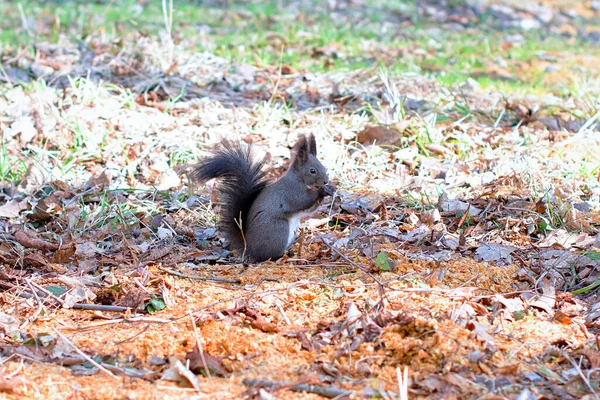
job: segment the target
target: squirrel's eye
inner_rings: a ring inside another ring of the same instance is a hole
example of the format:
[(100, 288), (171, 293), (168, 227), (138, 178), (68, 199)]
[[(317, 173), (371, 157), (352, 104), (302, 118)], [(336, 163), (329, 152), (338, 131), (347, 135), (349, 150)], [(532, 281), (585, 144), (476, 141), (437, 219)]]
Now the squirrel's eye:
[(316, 170), (313, 168), (311, 168), (310, 171), (311, 174), (316, 174)]

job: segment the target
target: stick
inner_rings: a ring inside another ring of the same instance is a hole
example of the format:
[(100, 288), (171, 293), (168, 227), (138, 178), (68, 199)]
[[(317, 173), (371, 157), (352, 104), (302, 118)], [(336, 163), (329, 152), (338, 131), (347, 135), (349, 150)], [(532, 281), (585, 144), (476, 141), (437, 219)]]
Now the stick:
[(244, 247), (242, 255), (242, 261), (246, 260), (247, 244), (242, 224), (242, 214), (240, 210), (240, 214), (239, 219), (234, 219), (234, 221), (238, 227), (239, 230), (244, 244)]
[(64, 305), (64, 301), (56, 296), (52, 293), (29, 279), (25, 280), (31, 285), (45, 294), (49, 297), (55, 300), (61, 304), (62, 305)]
[(111, 377), (117, 380), (121, 380), (118, 377), (104, 367), (99, 364), (86, 354), (77, 347), (65, 336), (59, 331), (55, 328), (53, 328), (53, 329), (59, 337), (60, 337), (71, 346), (73, 347), (73, 349), (85, 359), (100, 370), (104, 372)]
[(105, 305), (97, 304), (93, 304), (75, 303), (72, 308), (74, 309), (89, 310), (97, 311), (116, 312), (124, 312), (128, 310), (128, 307), (119, 306)]
[(360, 391), (342, 389), (334, 387), (329, 387), (306, 384), (294, 384), (293, 382), (285, 381), (272, 381), (257, 379), (244, 379), (243, 384), (247, 386), (268, 388), (289, 387), (290, 390), (296, 392), (304, 392), (316, 394), (329, 398), (348, 398), (353, 395), (370, 398), (383, 398), (382, 393), (370, 388), (365, 388)]
[(201, 342), (200, 341), (199, 336), (192, 313), (187, 314), (189, 315), (191, 322), (196, 341), (196, 345), (202, 361), (204, 368), (205, 371), (208, 378), (211, 379), (211, 375), (204, 354)]
[(600, 399), (600, 398), (597, 393), (596, 393), (589, 380), (583, 373), (581, 369), (577, 363), (569, 357), (567, 353), (563, 350), (562, 355), (563, 353), (563, 357), (571, 363), (583, 381), (590, 391), (592, 395), (596, 400)]
[(159, 269), (170, 274), (181, 277), (196, 280), (208, 281), (212, 281), (226, 283), (240, 284), (242, 282), (235, 279), (224, 278), (212, 277), (204, 277), (196, 275), (187, 275), (181, 272), (167, 268), (159, 266)]
[(347, 262), (354, 267), (359, 270), (363, 272), (373, 279), (379, 286), (383, 288), (388, 287), (385, 283), (382, 282), (364, 267), (359, 265), (351, 260), (345, 255), (338, 250), (333, 247), (323, 236), (318, 236), (323, 242), (324, 244), (341, 257)]

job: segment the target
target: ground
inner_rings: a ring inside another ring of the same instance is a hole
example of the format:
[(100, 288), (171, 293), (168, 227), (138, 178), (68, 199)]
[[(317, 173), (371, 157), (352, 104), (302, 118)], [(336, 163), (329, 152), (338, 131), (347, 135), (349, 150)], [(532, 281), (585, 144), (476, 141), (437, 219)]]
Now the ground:
[[(0, 397), (11, 399), (295, 398), (596, 399), (600, 397), (600, 137), (598, 130), (600, 111), (600, 3), (563, 1), (519, 2), (510, 0), (382, 1), (377, 6), (365, 1), (101, 1), (64, 1), (3, 2), (0, 6), (0, 289)], [(226, 246), (216, 228), (213, 185), (194, 182), (190, 170), (224, 137), (250, 142), (257, 154), (269, 154), (274, 178), (285, 170), (298, 135), (315, 134), (320, 158), (337, 188), (304, 223), (291, 252), (279, 260), (245, 265)]]

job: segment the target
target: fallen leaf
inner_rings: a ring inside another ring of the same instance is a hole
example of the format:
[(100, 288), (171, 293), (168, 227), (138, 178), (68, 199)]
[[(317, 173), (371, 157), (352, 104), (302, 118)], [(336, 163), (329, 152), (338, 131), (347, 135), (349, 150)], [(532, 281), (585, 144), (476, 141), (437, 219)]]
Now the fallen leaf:
[(19, 202), (13, 201), (8, 202), (0, 207), (0, 218), (15, 218), (19, 217), (19, 213), (24, 210), (28, 209), (28, 202), (25, 199)]
[(199, 381), (195, 374), (183, 365), (177, 358), (173, 357), (169, 357), (170, 367), (163, 372), (162, 379), (185, 383), (191, 386), (199, 392), (201, 386)]
[[(211, 375), (212, 376), (219, 376), (223, 377), (229, 375), (229, 373), (222, 361), (222, 359), (205, 353), (201, 355), (196, 348), (194, 350), (187, 353), (185, 358), (189, 361), (189, 369), (196, 374), (201, 374), (205, 376)], [(206, 369), (208, 369), (208, 375)]]
[(17, 242), (25, 247), (38, 249), (41, 250), (56, 250), (60, 247), (58, 244), (52, 243), (42, 239), (37, 238), (36, 232), (30, 231), (19, 230), (15, 232), (14, 236)]

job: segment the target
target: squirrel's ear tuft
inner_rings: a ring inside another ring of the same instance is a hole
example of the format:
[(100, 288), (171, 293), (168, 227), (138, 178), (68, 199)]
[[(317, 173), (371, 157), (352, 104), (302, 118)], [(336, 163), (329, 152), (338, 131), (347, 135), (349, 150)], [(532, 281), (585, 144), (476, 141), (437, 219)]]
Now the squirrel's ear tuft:
[(294, 159), (293, 164), (296, 166), (300, 166), (304, 164), (308, 161), (309, 155), (309, 145), (306, 138), (303, 134), (297, 142), (294, 147), (293, 151), (294, 155)]
[(316, 140), (313, 134), (311, 133), (308, 139), (309, 149), (311, 155), (315, 156), (317, 155), (317, 147)]

